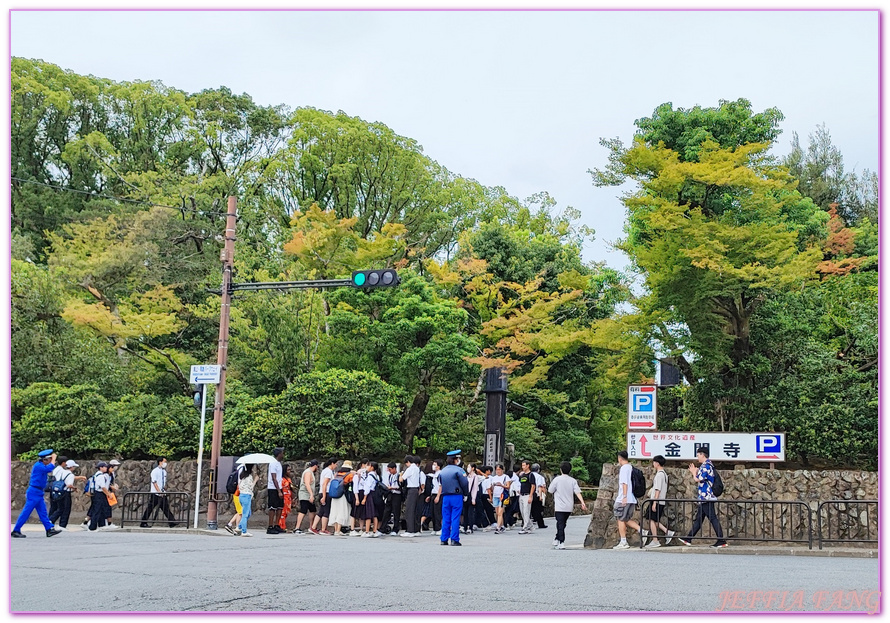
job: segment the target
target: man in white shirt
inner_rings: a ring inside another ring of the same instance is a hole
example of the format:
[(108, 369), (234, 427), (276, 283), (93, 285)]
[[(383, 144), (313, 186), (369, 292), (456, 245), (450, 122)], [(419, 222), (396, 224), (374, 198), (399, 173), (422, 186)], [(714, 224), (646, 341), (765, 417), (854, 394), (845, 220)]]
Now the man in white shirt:
[[(482, 481), (482, 496), (481, 500), (484, 517), (487, 523), (483, 529), (483, 533), (492, 529), (492, 526), (495, 522), (495, 511), (491, 500), (492, 478), (493, 467), (489, 466), (483, 466), (482, 470), (484, 474)], [(495, 524), (494, 529), (497, 529)]]
[[(175, 518), (169, 507), (169, 502), (166, 495), (166, 482), (167, 476), (166, 472), (167, 460), (164, 456), (157, 459), (157, 467), (151, 471), (151, 489), (152, 495), (148, 506), (142, 516), (140, 527), (145, 528), (152, 527), (147, 521), (156, 508), (160, 508), (168, 519), (170, 528), (176, 527)], [(110, 478), (106, 476), (110, 486)], [(97, 492), (94, 496), (98, 493), (99, 488), (97, 484)]]
[[(386, 488), (386, 492), (385, 502), (381, 524), (384, 533), (392, 534), (397, 536), (400, 530), (401, 514), (402, 494), (396, 462), (389, 462), (386, 472), (383, 476), (382, 486)], [(390, 532), (387, 527), (391, 517), (393, 521), (393, 527)]]
[(613, 512), (618, 524), (620, 542), (612, 549), (630, 549), (625, 536), (629, 526), (640, 532), (640, 526), (632, 517), (635, 511), (637, 501), (632, 490), (632, 467), (629, 462), (627, 452), (623, 450), (617, 453), (619, 466), (620, 464), (618, 491), (616, 495)]
[(62, 461), (60, 456), (60, 465), (52, 472), (57, 482), (64, 482), (64, 487), (56, 500), (52, 500), (55, 504), (55, 510), (49, 514), (50, 521), (54, 524), (59, 523), (55, 528), (66, 532), (71, 510), (71, 494), (75, 489), (75, 480), (85, 480), (85, 476), (75, 476), (71, 470), (79, 466), (75, 461), (71, 460)]
[[(658, 455), (653, 458), (653, 465), (655, 472), (652, 488), (649, 495), (651, 502), (647, 514), (651, 533), (653, 537), (651, 542), (645, 546), (646, 550), (661, 547), (658, 538), (658, 527), (662, 528), (667, 537), (665, 544), (669, 544), (674, 536), (674, 532), (668, 529), (662, 521), (662, 517), (665, 509), (665, 504), (663, 500), (667, 497), (668, 479), (664, 467), (666, 461), (663, 456)], [(641, 534), (644, 539), (647, 533), (644, 529)]]
[(283, 509), (283, 494), (281, 481), (283, 472), (281, 462), (283, 458), (283, 448), (275, 448), (273, 452), (274, 461), (269, 464), (267, 480), (268, 502), (267, 507), (269, 518), (269, 524), (266, 534), (280, 534), (282, 531), (279, 526), (280, 517)]
[(565, 529), (567, 521), (574, 507), (574, 501), (576, 497), (583, 510), (588, 510), (581, 494), (580, 488), (577, 481), (569, 475), (571, 470), (571, 465), (570, 461), (563, 461), (560, 466), (561, 475), (554, 478), (549, 487), (549, 492), (553, 494), (555, 515), (557, 527), (556, 537), (553, 543), (554, 549), (565, 549)]
[(417, 514), (417, 503), (421, 485), (420, 480), (421, 473), (419, 468), (415, 461), (415, 457), (411, 455), (406, 455), (404, 459), (404, 463), (406, 467), (399, 478), (399, 483), (404, 482), (407, 487), (405, 498), (405, 508), (406, 530), (399, 536), (412, 538), (417, 536), (419, 529), (419, 524)]
[[(327, 495), (328, 488), (331, 481), (335, 477), (334, 467), (338, 461), (336, 458), (331, 458), (325, 461), (319, 480), (319, 495), (320, 503), (318, 511), (312, 522), (310, 532), (317, 535), (327, 535), (331, 534), (327, 530), (331, 507), (331, 500)], [(321, 521), (321, 531), (318, 530), (319, 521)]]

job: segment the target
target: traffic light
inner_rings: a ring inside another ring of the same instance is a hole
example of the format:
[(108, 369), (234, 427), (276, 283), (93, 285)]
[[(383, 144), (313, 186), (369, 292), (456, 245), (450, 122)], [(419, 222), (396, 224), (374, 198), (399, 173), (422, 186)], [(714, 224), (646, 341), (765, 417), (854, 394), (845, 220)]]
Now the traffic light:
[(202, 385), (198, 384), (197, 386), (193, 384), (191, 387), (193, 398), (193, 403), (196, 409), (201, 410), (202, 402)]
[(351, 282), (352, 287), (361, 288), (372, 288), (391, 287), (399, 285), (400, 281), (396, 269), (384, 269), (382, 270), (373, 270), (353, 271)]

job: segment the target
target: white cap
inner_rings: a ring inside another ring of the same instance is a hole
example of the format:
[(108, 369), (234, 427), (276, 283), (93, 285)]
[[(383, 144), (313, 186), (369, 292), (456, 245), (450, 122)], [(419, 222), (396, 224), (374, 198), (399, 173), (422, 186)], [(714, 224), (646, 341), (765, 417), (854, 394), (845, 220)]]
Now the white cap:
[(69, 468), (74, 467), (79, 467), (79, 465), (73, 460), (69, 460), (65, 463), (65, 467)]

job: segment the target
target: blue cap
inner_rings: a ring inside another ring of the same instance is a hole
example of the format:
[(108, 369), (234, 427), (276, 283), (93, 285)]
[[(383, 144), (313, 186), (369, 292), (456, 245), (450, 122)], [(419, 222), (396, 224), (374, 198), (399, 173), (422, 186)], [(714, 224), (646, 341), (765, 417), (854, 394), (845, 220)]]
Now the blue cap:
[(52, 449), (47, 449), (38, 453), (38, 457), (42, 457), (41, 458), (50, 456), (54, 453)]
[(447, 456), (456, 456), (461, 455), (461, 451), (459, 450), (454, 450), (447, 453)]

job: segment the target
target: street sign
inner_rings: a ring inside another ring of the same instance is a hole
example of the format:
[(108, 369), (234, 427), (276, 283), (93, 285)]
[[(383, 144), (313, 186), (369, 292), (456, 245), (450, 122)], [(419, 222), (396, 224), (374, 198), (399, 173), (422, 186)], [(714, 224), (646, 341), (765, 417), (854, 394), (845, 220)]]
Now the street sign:
[(486, 436), (485, 452), (484, 453), (486, 464), (491, 466), (493, 469), (497, 461), (497, 447), (498, 437), (497, 433), (488, 433)]
[(659, 454), (670, 460), (695, 460), (698, 449), (703, 446), (708, 448), (711, 460), (720, 461), (755, 462), (785, 462), (785, 433), (729, 433), (660, 431), (643, 433), (631, 432), (627, 435), (628, 454), (630, 459), (650, 460)]
[(628, 387), (628, 431), (655, 430), (657, 426), (656, 385), (633, 385)]
[(216, 384), (220, 383), (221, 366), (217, 365), (192, 365), (190, 371), (190, 383), (195, 384)]

